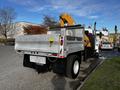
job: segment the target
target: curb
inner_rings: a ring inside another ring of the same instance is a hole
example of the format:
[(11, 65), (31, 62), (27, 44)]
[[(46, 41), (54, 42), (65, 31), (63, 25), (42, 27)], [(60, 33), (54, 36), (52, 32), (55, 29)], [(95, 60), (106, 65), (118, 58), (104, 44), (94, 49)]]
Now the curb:
[(80, 90), (83, 86), (85, 82), (89, 79), (91, 74), (96, 71), (96, 69), (106, 60), (104, 59), (98, 59), (101, 60), (100, 63), (95, 66), (88, 74), (83, 82), (81, 82), (81, 85), (76, 89), (79, 90)]

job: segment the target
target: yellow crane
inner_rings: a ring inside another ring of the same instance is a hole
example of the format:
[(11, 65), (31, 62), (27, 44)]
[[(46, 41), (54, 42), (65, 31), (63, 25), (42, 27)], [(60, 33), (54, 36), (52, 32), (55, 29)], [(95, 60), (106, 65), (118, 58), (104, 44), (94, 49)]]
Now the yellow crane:
[[(69, 14), (65, 13), (64, 13), (60, 15), (60, 26), (70, 26), (75, 25), (75, 21), (74, 20)], [(91, 44), (89, 39), (87, 35), (85, 33), (84, 38), (84, 43), (85, 47), (91, 47)]]
[(73, 19), (69, 14), (65, 13), (64, 13), (60, 15), (60, 24), (61, 26), (65, 26), (67, 23), (67, 26), (75, 25), (75, 21)]

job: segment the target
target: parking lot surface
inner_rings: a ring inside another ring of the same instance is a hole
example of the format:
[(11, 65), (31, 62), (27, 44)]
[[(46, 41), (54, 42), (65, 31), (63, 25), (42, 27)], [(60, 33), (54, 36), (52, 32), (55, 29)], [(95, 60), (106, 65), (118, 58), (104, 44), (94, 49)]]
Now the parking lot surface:
[(23, 67), (22, 63), (23, 61), (23, 57), (22, 55), (18, 55), (14, 50), (14, 47), (12, 46), (0, 46), (0, 90), (69, 90), (67, 89), (72, 90), (77, 86), (74, 84), (78, 84), (77, 79), (76, 80), (72, 80), (63, 76), (58, 75), (52, 72), (50, 72), (40, 73), (36, 72), (36, 70), (29, 68)]
[[(83, 62), (81, 66), (81, 70), (79, 75), (77, 79), (73, 80), (73, 79), (66, 78), (65, 76), (59, 75), (56, 74), (51, 71), (51, 72), (38, 73), (35, 69), (23, 67), (22, 63), (23, 61), (23, 55), (20, 55), (15, 52), (13, 46), (0, 46), (0, 90), (74, 90), (78, 88), (81, 83), (82, 80), (85, 75), (85, 69), (88, 70), (86, 69), (90, 66), (90, 62), (86, 62), (86, 63)], [(104, 52), (104, 54), (109, 54), (105, 52)]]

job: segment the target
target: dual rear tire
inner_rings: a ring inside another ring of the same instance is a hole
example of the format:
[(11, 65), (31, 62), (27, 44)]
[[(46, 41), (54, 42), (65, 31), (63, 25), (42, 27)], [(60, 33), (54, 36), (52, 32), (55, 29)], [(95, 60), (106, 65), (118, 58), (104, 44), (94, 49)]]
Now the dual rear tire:
[[(65, 73), (67, 77), (74, 79), (78, 76), (80, 69), (80, 57), (77, 55), (69, 55), (67, 58), (65, 65)], [(30, 61), (30, 55), (25, 54), (24, 56), (23, 65), (24, 67), (28, 67), (35, 68), (36, 64), (31, 62)], [(47, 67), (48, 69), (48, 66), (46, 63)], [(59, 65), (61, 64), (57, 65), (57, 66), (61, 66)], [(41, 69), (43, 68), (42, 66)], [(55, 63), (54, 62), (54, 64), (55, 64)], [(45, 68), (45, 67), (44, 66), (44, 68)], [(39, 69), (40, 69), (40, 68), (39, 67)]]
[(67, 77), (74, 79), (78, 76), (80, 69), (80, 58), (76, 55), (72, 55), (68, 56), (66, 64), (66, 73)]
[(118, 52), (120, 52), (120, 46), (118, 49)]
[(34, 63), (30, 62), (30, 55), (26, 54), (25, 53), (23, 60), (23, 66), (26, 67), (31, 67), (31, 69), (34, 65)]

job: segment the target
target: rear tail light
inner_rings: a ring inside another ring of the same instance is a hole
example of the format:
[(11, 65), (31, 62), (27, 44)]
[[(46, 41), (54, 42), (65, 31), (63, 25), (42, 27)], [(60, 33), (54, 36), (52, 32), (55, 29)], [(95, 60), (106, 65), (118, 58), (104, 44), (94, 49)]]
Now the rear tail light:
[(61, 56), (57, 53), (51, 53), (53, 54), (49, 54), (49, 56), (54, 57), (54, 56), (60, 58), (66, 58), (63, 56)]
[(50, 55), (54, 56), (58, 56), (58, 54), (57, 53), (53, 53)]
[(112, 47), (112, 44), (110, 44), (110, 47)]
[(56, 53), (52, 53), (47, 55), (51, 56), (58, 56), (60, 54)]
[(63, 56), (59, 56), (59, 58), (66, 58)]

